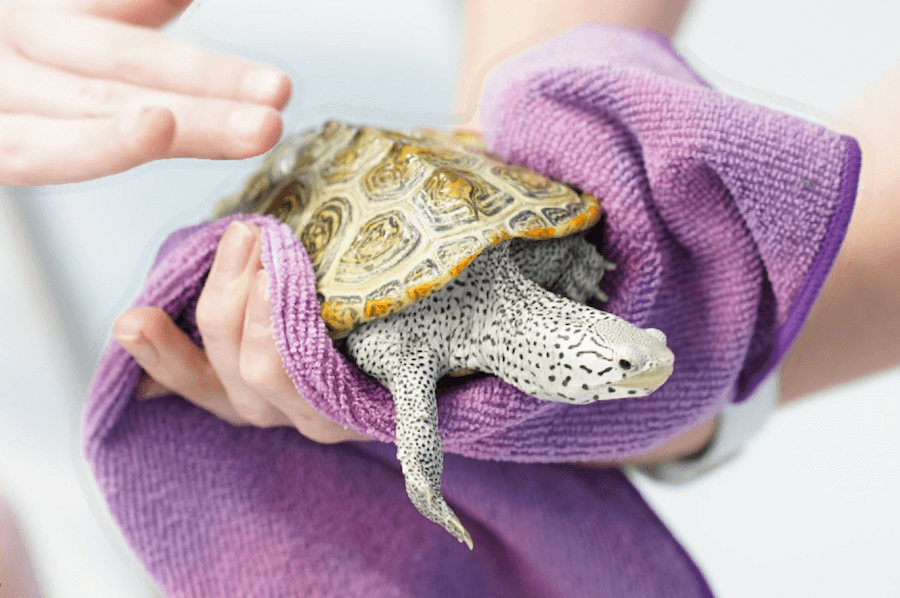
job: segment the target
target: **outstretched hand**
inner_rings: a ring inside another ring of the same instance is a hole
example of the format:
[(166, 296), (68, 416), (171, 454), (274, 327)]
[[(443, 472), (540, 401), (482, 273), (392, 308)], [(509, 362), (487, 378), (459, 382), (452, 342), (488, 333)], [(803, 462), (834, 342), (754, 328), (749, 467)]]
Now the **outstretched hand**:
[(0, 184), (37, 185), (82, 181), (121, 172), (152, 160), (173, 157), (236, 159), (251, 157), (272, 148), (282, 133), (280, 113), (290, 96), (290, 81), (285, 74), (273, 68), (202, 50), (151, 29), (176, 17), (190, 2), (167, 0), (44, 0), (40, 5), (34, 0), (29, 5), (0, 3), (0, 143)]
[(323, 444), (353, 440), (367, 440), (365, 436), (336, 424), (315, 410), (297, 391), (284, 369), (273, 337), (268, 294), (268, 277), (260, 262), (260, 229), (252, 225), (234, 221), (227, 229), (221, 240), (196, 310), (196, 322), (204, 343), (205, 353), (158, 308), (137, 308), (124, 313), (118, 319), (113, 330), (116, 340), (131, 353), (148, 375), (139, 387), (138, 398), (150, 399), (173, 391), (196, 405), (233, 424), (263, 427), (292, 426), (309, 439)]

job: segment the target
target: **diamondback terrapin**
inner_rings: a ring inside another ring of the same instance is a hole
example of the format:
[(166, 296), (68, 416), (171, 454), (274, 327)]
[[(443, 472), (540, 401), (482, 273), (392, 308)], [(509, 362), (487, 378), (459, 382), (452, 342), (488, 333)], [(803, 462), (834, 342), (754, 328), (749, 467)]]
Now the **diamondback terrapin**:
[(242, 192), (220, 203), (216, 216), (246, 211), (274, 215), (292, 227), (306, 248), (316, 274), (322, 317), (334, 338), (346, 338), (346, 351), (358, 366), (390, 388), (395, 405), (397, 451), (410, 499), (420, 512), (472, 548), (471, 537), (441, 495), (442, 447), (437, 424), (436, 381), (444, 375), (475, 370), (495, 375), (540, 399), (578, 404), (651, 394), (671, 375), (674, 357), (661, 330), (639, 328), (620, 318), (583, 304), (591, 297), (603, 298), (598, 283), (609, 265), (578, 232), (595, 225), (601, 212), (598, 200), (526, 168), (505, 163), (479, 149), (476, 137), (423, 131), (406, 134), (328, 122), (323, 129), (288, 140), (273, 151)]

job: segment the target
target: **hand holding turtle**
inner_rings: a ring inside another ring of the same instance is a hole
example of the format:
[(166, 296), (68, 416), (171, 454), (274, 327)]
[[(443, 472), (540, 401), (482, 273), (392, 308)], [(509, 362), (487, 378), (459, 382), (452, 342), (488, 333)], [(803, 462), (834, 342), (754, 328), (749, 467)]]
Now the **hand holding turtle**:
[(21, 4), (0, 4), (0, 104), (0, 184), (39, 185), (81, 181), (117, 173), (159, 158), (183, 157), (239, 159), (259, 154), (273, 146), (281, 135), (282, 123), (278, 113), (290, 96), (290, 81), (281, 71), (209, 52), (151, 30), (177, 16), (188, 3), (157, 0), (53, 0), (40, 7)]
[(283, 367), (272, 333), (267, 292), (268, 277), (260, 262), (260, 230), (254, 226), (234, 222), (224, 234), (198, 304), (196, 314), (197, 324), (204, 342), (205, 353), (158, 308), (137, 308), (121, 314), (114, 328), (114, 335), (150, 376), (142, 382), (139, 392), (141, 398), (151, 398), (174, 391), (198, 406), (235, 425), (252, 425), (261, 427), (292, 426), (309, 439), (323, 444), (368, 438), (329, 420), (315, 410), (298, 394)]

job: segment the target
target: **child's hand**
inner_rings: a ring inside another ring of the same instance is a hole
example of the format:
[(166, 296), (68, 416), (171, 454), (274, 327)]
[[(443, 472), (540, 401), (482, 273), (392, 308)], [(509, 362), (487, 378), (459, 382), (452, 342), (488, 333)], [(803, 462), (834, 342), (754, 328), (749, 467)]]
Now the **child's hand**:
[(139, 397), (149, 398), (172, 390), (200, 407), (233, 424), (263, 427), (293, 426), (308, 438), (317, 442), (328, 443), (368, 439), (329, 420), (315, 410), (298, 393), (285, 371), (273, 337), (268, 295), (268, 277), (260, 262), (260, 231), (256, 226), (233, 222), (222, 238), (197, 307), (196, 319), (205, 347), (205, 354), (175, 325), (165, 312), (156, 308), (138, 308), (121, 314), (114, 327), (114, 336), (153, 379), (146, 378), (139, 391)]
[(123, 171), (154, 159), (180, 157), (240, 159), (259, 154), (274, 146), (281, 134), (282, 124), (278, 112), (290, 98), (290, 80), (279, 70), (208, 52), (149, 29), (175, 17), (188, 3), (165, 0), (51, 0), (59, 6), (37, 7), (0, 2), (0, 184), (35, 185), (81, 181)]

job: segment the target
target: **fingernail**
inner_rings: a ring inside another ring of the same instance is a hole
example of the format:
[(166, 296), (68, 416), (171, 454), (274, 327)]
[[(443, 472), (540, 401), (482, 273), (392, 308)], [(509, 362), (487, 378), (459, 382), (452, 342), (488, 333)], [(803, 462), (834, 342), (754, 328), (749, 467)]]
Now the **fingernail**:
[(247, 97), (258, 101), (267, 102), (272, 102), (279, 96), (283, 89), (285, 76), (281, 72), (270, 69), (258, 69), (249, 72), (244, 75), (242, 82), (242, 90)]
[(142, 367), (146, 369), (155, 366), (159, 360), (159, 354), (150, 342), (145, 339), (141, 334), (123, 334), (116, 335), (116, 340), (129, 352)]
[(233, 221), (228, 226), (223, 236), (219, 251), (221, 252), (219, 266), (224, 274), (230, 277), (237, 277), (244, 269), (249, 259), (254, 240), (254, 236), (249, 226), (239, 221)]
[(259, 136), (270, 114), (270, 110), (260, 107), (247, 106), (234, 109), (228, 117), (227, 125), (232, 135), (244, 141), (255, 142)]

